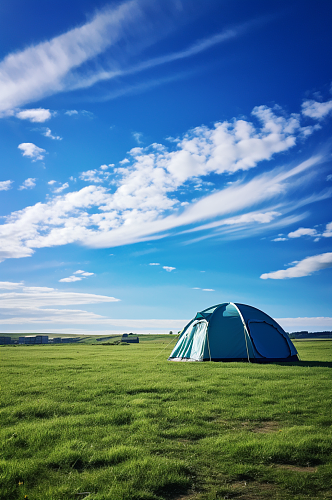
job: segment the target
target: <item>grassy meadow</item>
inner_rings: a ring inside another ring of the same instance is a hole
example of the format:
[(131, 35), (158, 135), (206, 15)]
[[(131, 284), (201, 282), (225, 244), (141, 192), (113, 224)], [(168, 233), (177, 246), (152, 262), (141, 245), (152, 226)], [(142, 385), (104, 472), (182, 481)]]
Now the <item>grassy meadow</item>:
[(1, 423), (0, 500), (67, 500), (84, 498), (90, 500), (209, 500), (233, 498), (242, 500), (261, 499), (277, 500), (332, 499), (332, 416), (331, 391), (332, 341), (295, 341), (302, 360), (298, 363), (264, 365), (241, 363), (176, 363), (166, 361), (174, 343), (164, 349), (173, 337), (168, 336), (140, 338), (140, 344), (126, 345), (93, 345), (88, 343), (36, 346), (5, 346), (0, 348), (1, 366)]

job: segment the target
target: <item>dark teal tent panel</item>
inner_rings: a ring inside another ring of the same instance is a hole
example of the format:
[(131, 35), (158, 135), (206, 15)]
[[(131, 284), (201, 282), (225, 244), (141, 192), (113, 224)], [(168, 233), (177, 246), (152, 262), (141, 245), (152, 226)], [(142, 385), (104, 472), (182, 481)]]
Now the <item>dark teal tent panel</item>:
[[(297, 352), (293, 344), (286, 333), (276, 321), (264, 312), (254, 307), (243, 304), (235, 303), (240, 312), (246, 325), (254, 346), (260, 344), (260, 351), (257, 347), (256, 358), (268, 358), (280, 359), (294, 356), (297, 357)], [(265, 326), (261, 324), (264, 322)]]
[(224, 304), (215, 310), (210, 319), (208, 332), (211, 358), (216, 359), (232, 359), (236, 358), (247, 359), (247, 352), (244, 326), (237, 309), (233, 304)]
[(286, 358), (291, 355), (291, 351), (286, 340), (275, 327), (265, 322), (257, 320), (249, 321), (249, 333), (255, 348), (259, 355), (266, 358)]

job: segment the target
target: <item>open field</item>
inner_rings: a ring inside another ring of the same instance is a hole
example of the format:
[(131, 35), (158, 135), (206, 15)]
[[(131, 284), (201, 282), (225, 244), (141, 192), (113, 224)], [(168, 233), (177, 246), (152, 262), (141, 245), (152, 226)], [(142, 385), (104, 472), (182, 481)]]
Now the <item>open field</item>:
[(332, 426), (331, 391), (332, 341), (295, 342), (302, 359), (300, 363), (263, 365), (240, 363), (174, 363), (166, 361), (172, 345), (163, 350), (172, 336), (147, 337), (141, 344), (115, 346), (80, 344), (1, 347), (1, 470), (0, 499), (6, 500), (50, 500), (85, 499), (92, 500), (159, 500), (163, 499), (204, 500), (231, 498), (242, 500), (266, 499), (273, 500), (332, 499)]

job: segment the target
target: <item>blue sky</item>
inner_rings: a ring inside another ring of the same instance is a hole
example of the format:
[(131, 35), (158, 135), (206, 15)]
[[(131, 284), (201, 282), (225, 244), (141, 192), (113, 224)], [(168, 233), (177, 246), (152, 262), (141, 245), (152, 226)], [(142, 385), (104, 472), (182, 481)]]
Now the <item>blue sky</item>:
[(180, 330), (197, 311), (222, 302), (242, 302), (258, 307), (278, 320), (286, 330), (332, 330), (331, 294), (332, 290), (332, 166), (331, 157), (332, 89), (331, 1), (241, 0), (131, 0), (126, 2), (41, 0), (11, 0), (0, 4), (0, 135), (1, 147), (0, 330), (4, 332), (110, 333), (117, 332), (164, 332)]

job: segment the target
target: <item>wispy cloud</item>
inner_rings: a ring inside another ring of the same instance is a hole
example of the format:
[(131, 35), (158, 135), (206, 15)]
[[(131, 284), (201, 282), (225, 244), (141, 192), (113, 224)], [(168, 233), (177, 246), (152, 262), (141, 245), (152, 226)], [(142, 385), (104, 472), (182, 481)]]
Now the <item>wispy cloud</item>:
[(36, 309), (36, 304), (38, 304), (38, 309), (44, 307), (57, 305), (62, 306), (89, 304), (106, 303), (119, 301), (119, 299), (108, 296), (76, 292), (66, 292), (52, 288), (46, 287), (40, 287), (26, 286), (22, 283), (0, 282), (0, 288), (11, 289), (18, 289), (18, 291), (2, 293), (0, 295), (0, 309), (20, 307), (21, 308), (32, 308)]
[[(230, 238), (246, 237), (269, 228), (281, 228), (297, 223), (307, 216), (306, 212), (299, 213), (299, 208), (332, 195), (332, 189), (307, 195), (308, 188), (319, 173), (319, 165), (326, 160), (324, 156), (313, 156), (300, 163), (272, 169), (267, 172), (246, 177), (245, 172), (254, 169), (261, 162), (271, 160), (279, 153), (291, 150), (302, 135), (302, 128), (299, 115), (293, 114), (288, 116), (279, 108), (271, 109), (261, 105), (253, 110), (253, 121), (237, 119), (216, 124), (212, 127), (199, 126), (175, 141), (170, 148), (160, 144), (153, 144), (147, 148), (137, 147), (132, 149), (118, 167), (112, 169), (112, 189), (97, 184), (109, 178), (110, 173), (103, 165), (98, 169), (82, 172), (80, 178), (93, 184), (82, 189), (53, 197), (44, 203), (40, 203), (11, 214), (0, 228), (0, 258), (29, 256), (38, 248), (76, 243), (95, 248), (104, 248), (163, 238), (170, 234), (194, 230), (207, 232), (201, 238), (226, 235)], [(197, 199), (195, 190), (198, 180), (207, 175), (221, 176), (240, 173), (236, 180), (221, 189), (207, 183), (207, 193)], [(35, 158), (42, 154), (29, 142), (26, 151)], [(188, 202), (184, 207), (179, 195), (186, 192)], [(66, 187), (66, 183), (58, 188), (58, 192)]]
[[(120, 300), (113, 297), (86, 293), (72, 292), (66, 292), (52, 288), (44, 287), (32, 287), (26, 286), (22, 283), (0, 282), (0, 289), (8, 290), (4, 293), (0, 293), (0, 324), (17, 325), (22, 325), (24, 332), (28, 327), (25, 325), (42, 324), (53, 326), (67, 324), (95, 324), (99, 321), (104, 322), (106, 321), (111, 322), (109, 319), (92, 312), (88, 312), (83, 310), (70, 308), (73, 305), (95, 304), (117, 302)], [(53, 308), (60, 305), (62, 309)]]
[(22, 151), (22, 155), (31, 158), (33, 162), (37, 161), (38, 160), (43, 160), (46, 152), (46, 150), (39, 147), (32, 143), (22, 143), (17, 147)]
[(70, 282), (81, 281), (82, 279), (81, 277), (72, 275), (73, 276), (71, 276), (64, 278), (60, 279), (59, 282)]
[(287, 331), (292, 332), (296, 331), (307, 330), (313, 332), (321, 331), (326, 330), (332, 330), (332, 317), (298, 317), (294, 318), (276, 318), (277, 322)]
[[(50, 40), (9, 55), (0, 64), (0, 72), (2, 76), (0, 83), (0, 111), (4, 111), (41, 98), (68, 89), (71, 71), (104, 52), (106, 48), (113, 44), (126, 35), (130, 36), (131, 30), (137, 33), (144, 22), (144, 16), (137, 0), (131, 0), (115, 8), (108, 8), (97, 14), (92, 20), (81, 26)], [(20, 68), (19, 75), (16, 69)]]
[(62, 137), (55, 135), (53, 135), (50, 128), (46, 128), (46, 129), (43, 133), (44, 136), (52, 139), (53, 140), (62, 140)]
[(21, 190), (27, 189), (31, 189), (35, 187), (36, 185), (36, 179), (34, 178), (27, 178), (18, 189)]
[(67, 182), (65, 183), (64, 183), (60, 186), (54, 189), (54, 193), (60, 193), (69, 187), (69, 183)]
[(313, 273), (326, 268), (332, 267), (332, 252), (328, 253), (325, 253), (306, 258), (298, 262), (293, 266), (287, 269), (275, 271), (276, 272), (265, 273), (260, 276), (261, 279), (280, 279), (295, 278), (307, 276), (311, 275)]
[[(0, 112), (5, 113), (27, 103), (36, 101), (46, 96), (65, 91), (90, 87), (99, 82), (135, 74), (162, 65), (183, 59), (192, 57), (217, 45), (238, 37), (256, 25), (257, 21), (234, 27), (195, 42), (182, 50), (136, 63), (132, 62), (139, 52), (168, 33), (166, 18), (162, 9), (153, 1), (129, 0), (117, 6), (106, 8), (100, 11), (88, 22), (48, 41), (31, 46), (19, 52), (10, 54), (0, 62)], [(41, 109), (22, 110), (16, 115), (20, 118), (35, 121), (44, 121), (49, 118), (43, 117)], [(180, 15), (175, 2), (168, 2), (168, 9)], [(97, 59), (102, 53), (105, 57), (104, 68), (100, 69), (102, 63)], [(120, 48), (118, 42), (125, 39), (126, 49)], [(67, 110), (66, 115), (78, 114), (76, 110)], [(130, 87), (126, 87), (125, 93), (130, 92)], [(21, 72), (16, 72), (19, 66)]]
[(20, 283), (10, 282), (5, 282), (1, 281), (0, 284), (0, 289), (9, 289), (9, 290), (21, 288), (25, 285), (21, 282)]
[(143, 134), (138, 132), (133, 132), (132, 134), (134, 138), (137, 143), (137, 144), (141, 145), (143, 143), (141, 139), (141, 138)]
[(94, 275), (95, 274), (91, 272), (87, 272), (83, 270), (78, 270), (73, 273), (75, 275), (77, 275), (78, 274), (82, 276), (86, 277)]
[(83, 271), (85, 270), (77, 270), (70, 276), (69, 277), (60, 279), (59, 282), (71, 282), (80, 281), (85, 278), (90, 276), (94, 275), (94, 273)]
[(167, 266), (163, 266), (163, 269), (167, 271), (167, 272), (171, 272), (176, 269), (175, 267)]
[(10, 189), (11, 189), (13, 181), (11, 180), (8, 180), (4, 181), (0, 181), (0, 191), (6, 191)]
[(78, 115), (78, 111), (76, 110), (67, 110), (65, 113), (66, 115), (71, 116)]

